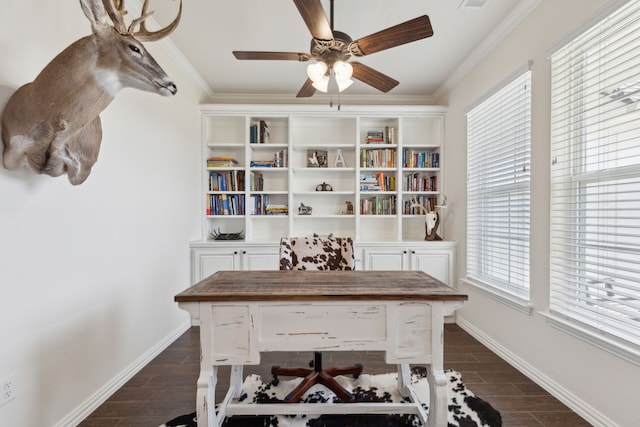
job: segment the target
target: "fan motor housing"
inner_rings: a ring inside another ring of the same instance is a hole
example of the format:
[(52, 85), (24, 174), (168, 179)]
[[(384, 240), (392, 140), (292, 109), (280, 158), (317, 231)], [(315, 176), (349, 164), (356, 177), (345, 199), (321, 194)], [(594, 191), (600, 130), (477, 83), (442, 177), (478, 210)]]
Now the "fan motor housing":
[(310, 51), (312, 56), (315, 58), (321, 59), (329, 64), (333, 63), (340, 60), (347, 60), (351, 55), (349, 46), (352, 42), (351, 38), (348, 34), (334, 30), (333, 33), (334, 38), (330, 40), (312, 39)]

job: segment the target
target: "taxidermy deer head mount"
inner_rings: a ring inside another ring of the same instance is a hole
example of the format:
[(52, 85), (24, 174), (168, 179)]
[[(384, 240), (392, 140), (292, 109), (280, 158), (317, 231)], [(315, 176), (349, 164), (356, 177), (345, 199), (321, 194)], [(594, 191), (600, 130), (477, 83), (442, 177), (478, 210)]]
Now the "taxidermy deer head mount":
[(147, 12), (149, 0), (144, 1), (141, 16), (126, 26), (124, 19), (126, 13), (124, 0), (80, 0), (82, 10), (92, 24), (92, 34), (76, 41), (51, 61), (32, 82), (20, 87), (8, 101), (2, 117), (2, 137), (4, 144), (3, 162), (6, 169), (15, 169), (26, 163), (34, 172), (56, 177), (66, 173), (70, 182), (75, 185), (85, 181), (97, 159), (102, 136), (101, 122), (99, 115), (110, 103), (121, 89), (130, 87), (167, 96), (175, 95), (178, 89), (160, 66), (142, 45), (140, 41), (155, 41), (167, 36), (176, 28), (180, 20), (182, 9), (182, 0), (175, 20), (165, 28), (152, 32), (146, 30), (145, 21), (153, 12)]
[(446, 199), (443, 195), (444, 201), (442, 206), (434, 206), (434, 209), (431, 209), (429, 202), (424, 205), (420, 204), (417, 200), (413, 199), (412, 198), (410, 207), (416, 207), (422, 210), (425, 216), (425, 240), (430, 241), (439, 240), (443, 240), (436, 232), (438, 228), (440, 221), (439, 211), (439, 207), (446, 207)]

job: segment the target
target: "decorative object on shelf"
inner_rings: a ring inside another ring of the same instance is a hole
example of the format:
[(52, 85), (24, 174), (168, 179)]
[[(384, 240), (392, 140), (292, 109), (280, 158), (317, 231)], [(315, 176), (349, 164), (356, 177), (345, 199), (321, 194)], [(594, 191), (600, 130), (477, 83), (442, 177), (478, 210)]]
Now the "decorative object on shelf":
[(440, 222), (440, 217), (439, 210), (446, 207), (446, 196), (443, 195), (443, 201), (442, 205), (430, 206), (430, 202), (423, 205), (419, 203), (414, 199), (412, 199), (411, 207), (416, 207), (422, 210), (425, 215), (425, 241), (439, 241), (443, 239), (436, 233)]
[(327, 160), (328, 159), (326, 150), (307, 150), (307, 167), (328, 167)]
[(353, 215), (354, 213), (353, 203), (350, 201), (346, 201), (346, 214), (349, 215)]
[(342, 150), (338, 148), (336, 151), (336, 158), (334, 163), (334, 167), (347, 167), (347, 165), (343, 155)]
[[(182, 3), (174, 21), (163, 29), (153, 32), (147, 30), (145, 20), (151, 13), (147, 11), (149, 0), (145, 0), (140, 18), (134, 19), (127, 28), (124, 19), (126, 13), (124, 0), (80, 0), (82, 10), (91, 23), (93, 34), (77, 40), (49, 63), (33, 81), (19, 88), (8, 101), (2, 117), (4, 150), (3, 162), (6, 169), (13, 170), (27, 164), (33, 172), (57, 177), (66, 173), (71, 184), (79, 185), (87, 179), (98, 157), (102, 134), (101, 122), (99, 115), (113, 100), (118, 90), (131, 87), (165, 96), (176, 95), (177, 87), (140, 42), (158, 40), (167, 36), (177, 27), (181, 17)], [(134, 30), (139, 24), (139, 32)], [(108, 24), (109, 17), (113, 25)]]
[(353, 41), (349, 35), (333, 29), (334, 1), (330, 0), (330, 13), (331, 21), (328, 20), (320, 0), (293, 0), (312, 36), (310, 53), (263, 51), (232, 51), (237, 60), (263, 60), (314, 61), (307, 68), (307, 79), (295, 97), (312, 97), (317, 90), (324, 92), (342, 92), (353, 83), (352, 77), (381, 91), (386, 93), (398, 85), (398, 81), (357, 61), (348, 62), (352, 56), (364, 56), (433, 36), (432, 26), (428, 15), (423, 15)]
[(244, 238), (244, 229), (240, 232), (236, 233), (222, 233), (220, 232), (220, 228), (216, 229), (218, 230), (212, 230), (210, 234), (209, 235), (210, 238), (214, 240), (243, 240)]
[(304, 203), (301, 203), (298, 209), (299, 216), (300, 215), (311, 215), (312, 213), (312, 207), (310, 206), (304, 205)]
[(318, 184), (316, 187), (316, 191), (333, 191), (333, 189), (331, 185), (326, 183), (326, 182), (321, 183), (323, 184)]

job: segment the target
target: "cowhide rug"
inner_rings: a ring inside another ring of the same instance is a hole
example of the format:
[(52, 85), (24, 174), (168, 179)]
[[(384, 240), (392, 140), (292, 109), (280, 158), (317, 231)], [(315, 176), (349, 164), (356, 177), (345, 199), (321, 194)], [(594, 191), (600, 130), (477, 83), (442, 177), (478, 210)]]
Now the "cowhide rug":
[[(414, 415), (363, 415), (257, 416), (236, 416), (226, 419), (222, 427), (418, 427), (422, 425)], [(445, 374), (449, 381), (448, 394), (448, 427), (501, 427), (502, 423), (500, 413), (465, 387), (458, 372), (446, 370)], [(335, 377), (341, 384), (357, 396), (358, 401), (378, 401), (399, 402), (403, 401), (396, 388), (397, 373), (390, 374), (372, 375), (363, 374), (357, 379), (341, 376)], [(280, 382), (276, 387), (269, 382), (263, 383), (260, 376), (250, 374), (243, 383), (243, 394), (240, 399), (245, 402), (276, 402), (284, 398), (301, 380), (297, 378)], [(333, 393), (321, 385), (316, 385), (309, 390), (302, 400), (307, 403), (322, 402), (340, 402)], [(415, 390), (425, 403), (429, 401), (429, 391), (424, 369), (414, 368), (412, 372), (412, 382)], [(194, 413), (175, 418), (159, 427), (197, 427)]]

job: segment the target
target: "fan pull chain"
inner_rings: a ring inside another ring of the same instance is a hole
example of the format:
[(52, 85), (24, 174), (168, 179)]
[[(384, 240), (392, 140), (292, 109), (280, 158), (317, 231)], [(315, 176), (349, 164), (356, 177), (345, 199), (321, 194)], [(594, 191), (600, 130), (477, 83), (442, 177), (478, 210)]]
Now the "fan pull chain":
[[(341, 110), (341, 106), (340, 95), (338, 92), (338, 99), (337, 110), (339, 111)], [(329, 104), (330, 108), (333, 108), (333, 95), (331, 95), (330, 98), (330, 102)]]

